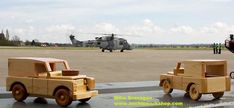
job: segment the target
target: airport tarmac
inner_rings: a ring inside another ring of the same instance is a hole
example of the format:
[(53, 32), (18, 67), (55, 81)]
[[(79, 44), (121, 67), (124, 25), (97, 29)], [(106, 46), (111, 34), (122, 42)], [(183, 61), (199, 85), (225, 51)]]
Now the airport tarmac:
[[(232, 91), (230, 92), (225, 92), (224, 96), (221, 99), (217, 100), (213, 100), (213, 96), (210, 94), (202, 95), (202, 98), (198, 101), (193, 101), (188, 97), (184, 96), (185, 92), (183, 91), (175, 90), (170, 94), (172, 95), (165, 95), (162, 89), (160, 88), (156, 85), (154, 90), (152, 87), (150, 90), (144, 90), (144, 88), (151, 86), (154, 84), (154, 81), (148, 81), (146, 82), (132, 82), (116, 83), (112, 83), (98, 84), (98, 88), (100, 92), (104, 90), (109, 89), (109, 92), (103, 92), (98, 95), (99, 96), (94, 97), (87, 103), (83, 104), (77, 101), (73, 101), (73, 103), (67, 108), (104, 108), (102, 107), (109, 108), (136, 108), (134, 107), (141, 108), (154, 108), (159, 104), (155, 104), (155, 106), (148, 106), (144, 104), (137, 104), (136, 106), (136, 103), (152, 103), (150, 102), (158, 103), (162, 103), (173, 104), (174, 102), (178, 102), (179, 104), (183, 106), (178, 106), (174, 105), (170, 106), (164, 105), (166, 106), (159, 106), (162, 107), (170, 107), (174, 108), (189, 107), (194, 108), (207, 107), (228, 108), (232, 108), (234, 105), (234, 93), (233, 89), (234, 81), (232, 81)], [(5, 108), (57, 108), (58, 106), (55, 101), (54, 99), (46, 99), (48, 103), (46, 104), (40, 103), (36, 103), (33, 101), (37, 98), (33, 97), (29, 97), (23, 102), (17, 102), (12, 98), (0, 98), (0, 107)], [(124, 91), (119, 91), (116, 89), (119, 89), (122, 88), (122, 90), (127, 89)], [(136, 87), (140, 87), (141, 85), (142, 89)], [(128, 91), (130, 87), (131, 91)], [(158, 83), (158, 81), (155, 82)], [(123, 98), (126, 97), (126, 99)], [(140, 98), (143, 97), (145, 98)]]
[[(145, 106), (140, 104), (138, 105), (122, 105), (116, 106), (115, 103), (120, 102), (126, 102), (130, 103), (131, 102), (146, 102), (144, 101), (139, 101), (141, 100), (133, 101), (125, 101), (127, 100), (118, 101), (114, 100), (114, 96), (119, 96), (126, 97), (130, 96), (139, 97), (150, 97), (154, 98), (148, 102), (171, 102), (169, 103), (176, 102), (181, 102), (184, 104), (181, 106), (160, 106), (163, 107), (191, 107), (198, 107), (196, 108), (203, 107), (228, 107), (233, 108), (234, 104), (234, 94), (226, 93), (222, 99), (218, 100), (212, 100), (213, 96), (209, 94), (207, 95), (203, 95), (200, 101), (196, 102), (191, 100), (187, 97), (184, 97), (184, 92), (178, 91), (175, 90), (171, 95), (166, 95), (161, 91), (151, 91), (131, 92), (119, 93), (101, 94), (96, 97), (94, 97), (87, 103), (83, 104), (79, 102), (75, 101), (67, 108), (103, 108), (103, 107), (107, 108), (111, 108), (115, 107), (119, 108), (130, 107), (154, 108), (156, 106)], [(51, 99), (47, 99), (48, 104), (44, 104), (36, 103), (33, 102), (35, 98), (34, 97), (30, 97), (24, 102), (17, 102), (12, 98), (0, 99), (0, 107), (5, 108), (57, 108), (58, 106), (55, 101), (56, 100)]]
[(223, 51), (221, 55), (214, 55), (212, 50), (160, 50), (140, 49), (136, 49), (122, 53), (118, 51), (114, 51), (113, 53), (107, 52), (103, 53), (99, 50), (55, 50), (33, 49), (1, 49), (0, 58), (0, 86), (5, 86), (5, 79), (7, 75), (7, 59), (10, 57), (26, 56), (27, 57), (50, 57), (64, 59), (68, 61), (71, 68), (80, 70), (80, 74), (83, 74), (94, 77), (98, 83), (112, 82), (121, 82), (140, 81), (159, 80), (160, 74), (170, 71), (175, 67), (177, 62), (182, 60), (195, 59), (224, 59), (228, 61), (228, 72), (234, 70), (234, 54), (226, 50)]

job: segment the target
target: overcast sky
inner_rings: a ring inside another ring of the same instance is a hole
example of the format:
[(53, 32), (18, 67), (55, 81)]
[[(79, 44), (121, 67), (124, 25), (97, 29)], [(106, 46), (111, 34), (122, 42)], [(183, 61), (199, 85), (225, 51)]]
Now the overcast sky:
[(82, 40), (93, 39), (97, 36), (88, 34), (78, 34), (81, 33), (108, 33), (127, 34), (127, 36), (121, 36), (127, 39), (131, 43), (143, 43), (166, 44), (176, 43), (180, 44), (223, 42), (230, 33), (234, 33), (234, 0), (1, 0), (0, 5), (0, 29), (9, 29), (10, 36), (17, 35), (23, 40), (28, 40), (37, 39), (42, 42), (57, 42), (68, 43), (69, 41), (68, 35), (72, 33), (76, 35), (76, 38)]

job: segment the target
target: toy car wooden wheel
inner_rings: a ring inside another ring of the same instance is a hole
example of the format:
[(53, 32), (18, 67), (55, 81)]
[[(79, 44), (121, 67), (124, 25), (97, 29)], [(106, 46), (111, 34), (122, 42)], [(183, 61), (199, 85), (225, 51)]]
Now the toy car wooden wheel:
[(234, 79), (234, 71), (230, 72), (230, 78), (233, 79)]
[(224, 92), (218, 92), (216, 93), (212, 93), (212, 95), (213, 95), (215, 99), (217, 99), (221, 98), (224, 94)]
[(190, 97), (189, 94), (189, 92), (186, 92), (184, 95), (184, 97)]
[(163, 81), (163, 89), (166, 94), (168, 94), (172, 92), (173, 90), (171, 85), (169, 81), (168, 80), (164, 80), (166, 81)]
[(200, 91), (199, 90), (196, 84), (192, 84), (189, 89), (189, 95), (191, 99), (196, 101), (200, 99), (202, 94), (198, 92)]
[(71, 104), (72, 102), (72, 98), (70, 93), (69, 90), (65, 89), (60, 89), (56, 91), (55, 95), (55, 99), (57, 104), (63, 107), (65, 107)]
[(90, 100), (92, 98), (86, 98), (84, 99), (83, 99), (78, 100), (82, 103), (84, 103)]
[(24, 88), (25, 87), (20, 84), (16, 84), (14, 85), (13, 86), (12, 90), (12, 94), (14, 98), (14, 99), (20, 102), (26, 99), (28, 95), (27, 92), (28, 91)]

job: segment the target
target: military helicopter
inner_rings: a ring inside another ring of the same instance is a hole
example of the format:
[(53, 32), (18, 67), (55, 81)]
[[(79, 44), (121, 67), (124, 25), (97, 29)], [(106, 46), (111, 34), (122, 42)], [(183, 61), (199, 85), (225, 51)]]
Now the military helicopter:
[(130, 45), (127, 41), (126, 39), (122, 38), (114, 37), (119, 34), (110, 33), (112, 34), (99, 34), (95, 33), (95, 35), (104, 35), (100, 37), (96, 37), (95, 40), (82, 41), (76, 40), (74, 35), (70, 35), (70, 39), (73, 45), (76, 46), (80, 46), (85, 47), (83, 46), (88, 46), (92, 45), (93, 46), (98, 47), (103, 51), (101, 52), (105, 52), (105, 50), (110, 50), (108, 51), (113, 52), (113, 50), (120, 50), (120, 52), (124, 52), (124, 50), (132, 50), (131, 46)]
[(97, 42), (97, 47), (98, 47), (103, 50), (101, 51), (104, 52), (105, 50), (109, 50), (111, 52), (114, 50), (120, 50), (120, 52), (124, 52), (124, 50), (132, 50), (131, 46), (130, 45), (127, 41), (126, 39), (122, 38), (120, 38), (114, 36), (118, 34), (112, 34), (114, 33), (110, 34), (102, 34), (106, 36), (98, 37), (95, 38)]

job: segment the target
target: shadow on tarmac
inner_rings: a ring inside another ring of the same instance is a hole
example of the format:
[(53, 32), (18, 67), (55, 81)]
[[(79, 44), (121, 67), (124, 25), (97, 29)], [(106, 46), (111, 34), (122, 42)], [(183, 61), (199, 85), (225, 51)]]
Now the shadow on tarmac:
[[(54, 102), (50, 103), (52, 102), (47, 102), (47, 100), (43, 98), (42, 100), (38, 98), (37, 98), (32, 102), (26, 102), (28, 103), (22, 102), (14, 102), (12, 106), (12, 108), (57, 108), (61, 106), (58, 105)], [(78, 103), (76, 106), (75, 103), (76, 103), (74, 100), (73, 104), (72, 104), (65, 108), (91, 108), (90, 104), (88, 103)], [(45, 102), (46, 100), (46, 104)]]
[[(184, 104), (183, 108), (184, 107), (188, 107), (203, 106), (211, 104), (213, 104), (213, 105), (225, 102), (233, 102), (233, 97), (231, 96), (225, 96), (220, 99), (214, 99), (212, 95), (210, 94), (203, 94), (200, 100), (198, 101), (194, 101), (191, 99), (190, 98), (188, 94), (186, 93), (185, 92), (184, 96), (180, 96), (181, 94), (180, 95), (176, 94), (165, 94), (161, 97), (156, 99), (160, 100), (158, 101), (161, 102), (183, 102)], [(223, 106), (218, 107), (221, 108), (223, 108)]]

